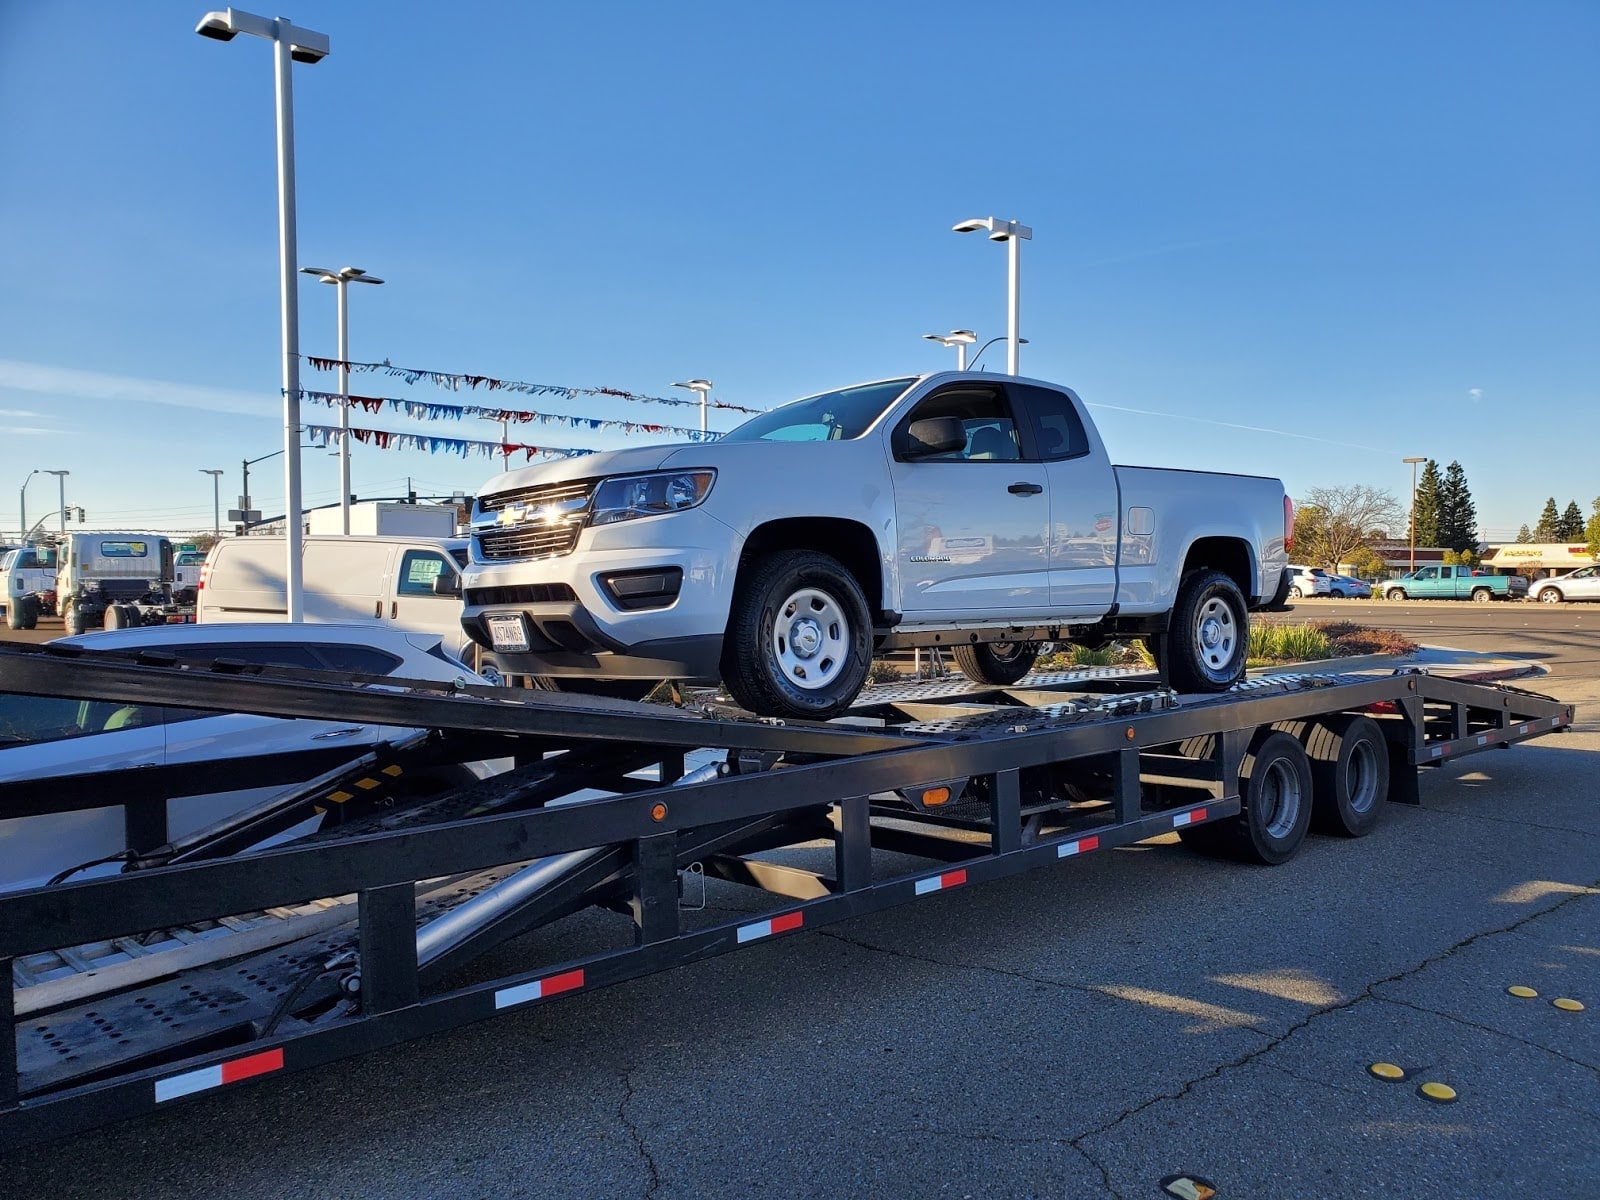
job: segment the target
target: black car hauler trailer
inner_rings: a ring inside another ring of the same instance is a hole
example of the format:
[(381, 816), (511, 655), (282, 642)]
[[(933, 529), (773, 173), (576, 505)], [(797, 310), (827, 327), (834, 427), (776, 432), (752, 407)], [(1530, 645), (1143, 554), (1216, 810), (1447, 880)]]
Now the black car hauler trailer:
[[(0, 817), (119, 805), (133, 849), (123, 873), (0, 896), (0, 1084), (0, 1150), (56, 1138), (247, 1080), (299, 1070), (821, 925), (1171, 832), (1200, 849), (1273, 864), (1292, 856), (1312, 822), (1333, 833), (1365, 834), (1387, 800), (1417, 804), (1416, 769), (1565, 728), (1573, 708), (1528, 692), (1421, 673), (1289, 676), (1251, 681), (1222, 696), (1178, 696), (1135, 674), (1035, 676), (1007, 689), (944, 681), (872, 690), (846, 718), (827, 724), (773, 722), (709, 706), (691, 709), (513, 689), (459, 688), (218, 664), (184, 665), (150, 652), (131, 661), (48, 646), (0, 649), (0, 691), (365, 722), (430, 730), (359, 758), (176, 767), (0, 785)], [(169, 841), (166, 798), (311, 779), (207, 830)], [(432, 791), (408, 781), (440, 779), (450, 764), (514, 755), (516, 767), (482, 782)], [(759, 903), (735, 920), (701, 903), (707, 877), (730, 882)], [(268, 849), (246, 849), (315, 819), (317, 832)]]

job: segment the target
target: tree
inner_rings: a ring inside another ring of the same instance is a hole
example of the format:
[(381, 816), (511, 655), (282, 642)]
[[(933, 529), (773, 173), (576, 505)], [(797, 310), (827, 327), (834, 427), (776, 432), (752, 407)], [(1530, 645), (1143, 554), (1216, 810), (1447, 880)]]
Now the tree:
[(1364, 485), (1350, 485), (1339, 487), (1313, 487), (1296, 506), (1295, 552), (1297, 559), (1310, 565), (1334, 568), (1349, 560), (1353, 552), (1369, 543), (1375, 534), (1383, 536), (1403, 523), (1404, 509), (1392, 492)]
[(1378, 578), (1387, 572), (1388, 568), (1383, 558), (1369, 546), (1361, 546), (1349, 554), (1345, 559), (1356, 576), (1370, 581)]
[(1477, 515), (1464, 470), (1458, 461), (1452, 461), (1448, 466), (1444, 480), (1438, 490), (1437, 545), (1460, 551), (1475, 548), (1478, 542)]
[(1437, 461), (1430, 459), (1425, 464), (1415, 490), (1413, 509), (1412, 536), (1415, 544), (1421, 546), (1439, 546), (1441, 506), (1441, 483)]
[(1561, 540), (1559, 534), (1561, 520), (1553, 495), (1548, 500), (1533, 531), (1533, 541), (1537, 543), (1549, 543)]
[(1520, 527), (1515, 540), (1518, 544), (1524, 544), (1531, 543), (1533, 539), (1528, 525), (1524, 522)]
[(1585, 531), (1587, 542), (1587, 549), (1592, 558), (1600, 561), (1600, 496), (1593, 501), (1593, 514), (1587, 523)]
[(1559, 533), (1559, 540), (1566, 541), (1574, 541), (1584, 536), (1585, 524), (1583, 515), (1575, 500), (1571, 500), (1562, 514)]

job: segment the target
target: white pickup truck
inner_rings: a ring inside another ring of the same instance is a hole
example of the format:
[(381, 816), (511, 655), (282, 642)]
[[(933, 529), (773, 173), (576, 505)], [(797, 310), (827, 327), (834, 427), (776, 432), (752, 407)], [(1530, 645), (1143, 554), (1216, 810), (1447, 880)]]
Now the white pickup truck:
[(722, 681), (741, 706), (766, 716), (828, 718), (849, 707), (865, 680), (875, 648), (948, 647), (965, 675), (986, 683), (1011, 684), (1028, 672), (1043, 641), (1100, 644), (1115, 636), (1143, 637), (1174, 688), (1189, 691), (1225, 691), (1244, 673), (1250, 611), (1283, 604), (1293, 513), (1280, 481), (1268, 478), (1112, 465), (1081, 400), (1068, 388), (1020, 378), (944, 372), (863, 384), (809, 397), (757, 416), (715, 442), (618, 450), (524, 468), (490, 479), (474, 503), (470, 563), (463, 576), (463, 626), (510, 673), (526, 673), (558, 688), (642, 696), (656, 680)]

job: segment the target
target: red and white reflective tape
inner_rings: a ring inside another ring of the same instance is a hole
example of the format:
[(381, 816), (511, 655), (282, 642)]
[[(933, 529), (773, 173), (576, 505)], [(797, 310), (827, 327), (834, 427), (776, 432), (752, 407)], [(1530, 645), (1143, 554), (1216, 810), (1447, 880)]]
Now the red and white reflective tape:
[(804, 914), (801, 910), (778, 917), (739, 927), (736, 940), (741, 944), (803, 927)]
[(1448, 755), (1453, 751), (1449, 745), (1432, 747), (1430, 753), (1430, 757), (1435, 758), (1440, 758)]
[(1480, 746), (1486, 746), (1490, 741), (1492, 735), (1484, 734), (1477, 737), (1477, 744)]
[(285, 1065), (282, 1047), (193, 1071), (156, 1080), (154, 1084), (155, 1102), (160, 1103), (280, 1070)]
[(1173, 828), (1179, 828), (1205, 820), (1207, 815), (1204, 807), (1190, 811), (1176, 814), (1172, 819)]
[(1063, 843), (1058, 846), (1058, 858), (1063, 858), (1093, 851), (1099, 848), (1100, 840), (1097, 836), (1090, 836)]
[(943, 873), (937, 876), (917, 880), (915, 884), (915, 894), (920, 896), (959, 886), (966, 883), (968, 878), (966, 869), (960, 869)]
[(495, 1008), (498, 1010), (580, 989), (585, 985), (584, 970), (579, 969), (561, 974), (498, 990), (494, 994)]

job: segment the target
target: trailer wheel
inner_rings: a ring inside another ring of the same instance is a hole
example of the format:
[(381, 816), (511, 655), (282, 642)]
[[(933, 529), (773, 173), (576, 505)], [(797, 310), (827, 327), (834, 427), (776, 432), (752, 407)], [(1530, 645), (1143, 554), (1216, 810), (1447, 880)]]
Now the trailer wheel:
[(1389, 789), (1389, 759), (1386, 739), (1377, 723), (1365, 716), (1345, 716), (1312, 723), (1304, 740), (1310, 761), (1313, 784), (1313, 827), (1320, 832), (1355, 838), (1367, 835), (1376, 825)]
[(1393, 601), (1403, 601), (1407, 599), (1407, 592), (1402, 588), (1393, 588), (1385, 591), (1384, 595), (1386, 600)]
[(827, 719), (846, 710), (864, 685), (871, 662), (871, 621), (865, 597), (853, 576), (834, 558), (814, 551), (792, 550), (773, 554), (748, 564), (742, 573), (731, 610), (721, 665), (723, 680), (734, 699), (748, 710), (766, 716)]
[(960, 670), (965, 677), (975, 682), (993, 685), (1007, 685), (1017, 682), (1031, 671), (1040, 651), (1040, 644), (1036, 642), (997, 642), (985, 644), (958, 645), (953, 648), (953, 655)]
[(1197, 850), (1266, 865), (1279, 865), (1291, 859), (1303, 842), (1311, 820), (1314, 794), (1310, 763), (1305, 750), (1296, 738), (1283, 731), (1264, 731), (1241, 765), (1240, 777), (1241, 813), (1235, 818), (1181, 828), (1180, 839)]
[(1187, 575), (1180, 584), (1176, 603), (1170, 617), (1167, 638), (1167, 678), (1176, 691), (1214, 693), (1226, 691), (1243, 677), (1248, 653), (1248, 614), (1244, 597), (1236, 583), (1226, 574), (1213, 570), (1198, 570)]
[(1493, 593), (1491, 589), (1484, 587), (1473, 588), (1471, 595), (1472, 602), (1483, 603), (1490, 603), (1493, 599)]

